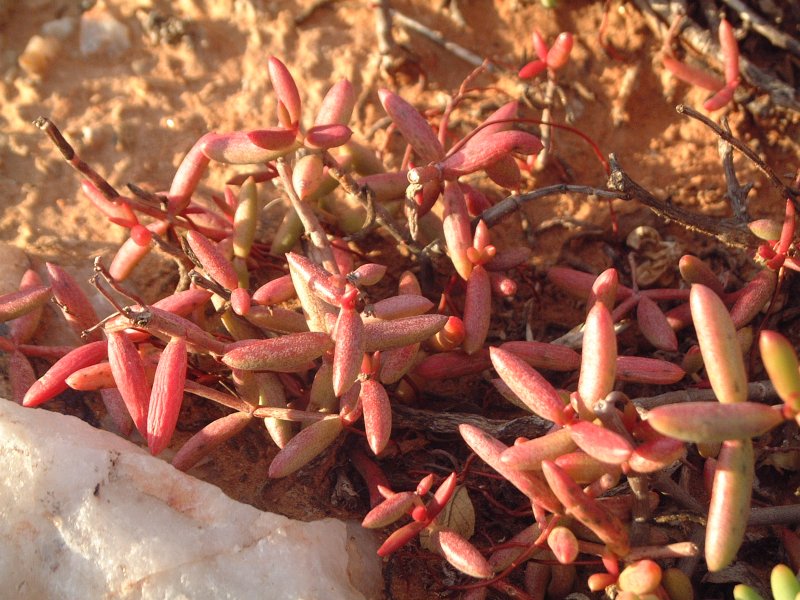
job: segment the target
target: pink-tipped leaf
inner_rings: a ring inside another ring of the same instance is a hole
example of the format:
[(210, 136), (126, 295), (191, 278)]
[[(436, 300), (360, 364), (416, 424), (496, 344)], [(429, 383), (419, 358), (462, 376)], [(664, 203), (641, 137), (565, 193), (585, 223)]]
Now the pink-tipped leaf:
[(107, 356), (108, 351), (106, 340), (100, 340), (73, 349), (51, 366), (49, 370), (32, 385), (25, 394), (22, 404), (28, 407), (35, 407), (53, 398), (67, 388), (66, 380), (69, 375), (81, 368), (103, 361)]
[(157, 455), (168, 446), (174, 432), (182, 403), (187, 364), (187, 346), (185, 338), (172, 338), (162, 353), (157, 366), (150, 397), (147, 415), (147, 437), (148, 447), (152, 455)]
[(462, 343), (462, 349), (468, 354), (473, 354), (482, 348), (488, 334), (491, 317), (491, 286), (488, 273), (482, 265), (475, 265), (472, 270), (467, 280), (467, 284), (463, 317), (464, 337)]
[(361, 383), (360, 394), (360, 400), (363, 412), (364, 422), (367, 441), (370, 448), (374, 454), (378, 455), (385, 449), (390, 439), (392, 422), (391, 406), (388, 395), (383, 385), (373, 379), (367, 379)]
[(270, 478), (280, 478), (290, 475), (304, 466), (324, 451), (339, 435), (343, 428), (342, 419), (337, 415), (331, 415), (308, 426), (290, 440), (287, 444), (275, 457), (270, 465), (268, 473)]
[(578, 384), (578, 412), (582, 418), (590, 420), (594, 419), (593, 405), (612, 391), (616, 374), (617, 343), (610, 311), (603, 303), (598, 302), (593, 305), (586, 318), (583, 340), (582, 358)]
[(690, 302), (691, 312), (703, 360), (711, 386), (720, 402), (727, 403), (744, 402), (747, 398), (747, 375), (734, 324), (722, 300), (709, 288), (700, 284), (694, 284), (691, 289)]
[(553, 386), (533, 368), (515, 354), (492, 346), (490, 350), (490, 357), (493, 365), (501, 378), (534, 414), (560, 425), (565, 424), (564, 404), (560, 396)]
[(709, 401), (665, 405), (652, 409), (647, 416), (647, 421), (655, 430), (664, 435), (687, 442), (706, 443), (721, 442), (725, 440), (750, 438), (760, 436), (784, 421), (782, 413), (767, 405), (748, 402), (723, 404), (719, 402)]
[(273, 56), (268, 59), (268, 70), (271, 81), (280, 105), (284, 108), (288, 117), (288, 123), (283, 123), (286, 127), (297, 128), (301, 115), (301, 102), (297, 86), (294, 79), (288, 69), (280, 60)]
[(434, 162), (444, 157), (444, 151), (434, 132), (423, 116), (410, 104), (399, 96), (386, 89), (380, 89), (378, 93), (380, 101), (389, 116), (419, 157), (426, 163)]
[(113, 378), (135, 426), (143, 435), (147, 435), (147, 417), (150, 394), (150, 390), (143, 361), (135, 345), (123, 331), (107, 333), (109, 365)]

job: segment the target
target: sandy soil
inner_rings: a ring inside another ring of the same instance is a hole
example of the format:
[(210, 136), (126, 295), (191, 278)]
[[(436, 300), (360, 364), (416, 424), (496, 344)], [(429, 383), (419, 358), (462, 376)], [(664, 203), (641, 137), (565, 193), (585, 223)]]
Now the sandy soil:
[[(180, 160), (196, 139), (209, 130), (224, 131), (274, 126), (275, 107), (265, 59), (272, 54), (282, 59), (297, 78), (309, 123), (328, 85), (342, 77), (349, 78), (359, 91), (359, 102), (351, 126), (358, 136), (388, 150), (383, 157), (387, 165), (396, 166), (400, 159), (388, 142), (376, 88), (390, 86), (419, 106), (438, 109), (473, 67), (422, 36), (396, 26), (395, 35), (410, 59), (391, 81), (380, 72), (370, 3), (350, 0), (320, 3), (309, 0), (138, 0), (101, 2), (82, 20), (112, 23), (119, 28), (108, 46), (91, 53), (81, 49), (77, 3), (63, 1), (13, 0), (0, 3), (0, 241), (25, 252), (35, 267), (54, 260), (77, 274), (87, 274), (94, 255), (109, 257), (126, 236), (125, 230), (109, 223), (79, 193), (79, 178), (32, 122), (39, 114), (51, 118), (62, 130), (82, 157), (121, 191), (129, 181), (151, 190), (166, 189)], [(564, 104), (556, 104), (553, 119), (571, 124), (595, 140), (604, 154), (614, 152), (630, 175), (656, 195), (690, 209), (721, 216), (729, 215), (715, 136), (707, 128), (675, 113), (675, 103), (701, 104), (707, 93), (671, 80), (657, 59), (660, 43), (632, 4), (612, 2), (608, 39), (623, 60), (609, 59), (595, 37), (602, 17), (602, 2), (566, 2), (555, 12), (535, 1), (460, 0), (461, 24), (454, 10), (431, 8), (431, 3), (406, 0), (391, 3), (396, 9), (445, 34), (446, 38), (493, 60), (511, 73), (479, 78), (488, 91), (459, 115), (455, 125), (475, 123), (492, 107), (527, 93), (533, 101), (526, 115), (538, 118), (543, 85), (523, 86), (512, 74), (532, 56), (530, 34), (535, 26), (550, 41), (562, 30), (577, 34), (571, 62), (559, 77)], [(676, 246), (710, 258), (732, 278), (747, 277), (747, 256), (662, 222), (638, 204), (615, 201), (621, 233), (613, 238), (607, 204), (584, 196), (549, 197), (526, 207), (535, 257), (521, 278), (532, 285), (521, 291), (524, 302), (534, 297), (536, 317), (528, 323), (538, 332), (579, 322), (582, 308), (540, 300), (542, 269), (557, 262), (599, 269), (619, 263), (625, 234), (640, 223), (652, 225)], [(305, 519), (327, 514), (357, 516), (365, 507), (357, 492), (340, 494), (338, 506), (331, 506), (330, 493), (347, 485), (347, 468), (333, 455), (310, 476), (265, 483), (265, 467), (274, 452), (259, 429), (253, 427), (226, 447), (220, 458), (203, 466), (199, 473), (242, 501)], [(737, 105), (726, 109), (733, 133), (757, 149), (781, 176), (798, 165), (797, 114), (774, 113), (756, 117)], [(555, 138), (556, 164), (525, 179), (526, 190), (565, 181), (603, 187), (605, 174), (585, 142), (560, 131)], [(784, 202), (749, 163), (736, 156), (740, 179), (755, 182), (750, 213), (755, 217), (781, 215)], [(154, 257), (134, 278), (138, 291), (151, 300), (171, 287), (175, 278), (170, 261)], [(79, 413), (97, 423), (97, 400), (71, 398), (56, 403), (55, 408)], [(213, 165), (202, 185), (203, 192), (217, 191), (236, 169)], [(205, 408), (187, 408), (178, 437), (186, 436), (208, 417)], [(513, 216), (501, 228), (501, 245), (521, 240), (520, 220)], [(63, 343), (66, 333), (44, 328), (37, 337), (41, 343)], [(496, 317), (511, 316), (523, 303), (503, 305)], [(510, 319), (505, 335), (520, 335), (520, 323)], [(629, 97), (619, 96), (626, 76), (633, 82)], [(265, 227), (279, 215), (267, 213)], [(504, 193), (488, 186), (497, 199)], [(584, 225), (579, 235), (571, 224)], [(675, 277), (674, 264), (665, 277)], [(44, 44), (31, 40), (46, 35)]]

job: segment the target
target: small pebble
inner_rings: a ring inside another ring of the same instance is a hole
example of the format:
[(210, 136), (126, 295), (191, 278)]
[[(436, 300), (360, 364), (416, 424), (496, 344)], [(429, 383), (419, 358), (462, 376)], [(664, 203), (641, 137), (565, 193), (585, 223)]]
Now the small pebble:
[(29, 40), (24, 51), (18, 58), (18, 62), (24, 71), (30, 75), (41, 77), (45, 76), (52, 66), (57, 58), (61, 48), (61, 44), (58, 39), (51, 37), (45, 37), (34, 34)]
[(120, 56), (130, 48), (129, 32), (126, 26), (101, 9), (96, 8), (83, 14), (80, 21), (80, 37), (79, 46), (82, 55), (89, 56), (103, 54), (112, 57)]
[(76, 28), (76, 19), (69, 17), (63, 17), (63, 18), (52, 20), (47, 22), (42, 25), (42, 34), (47, 37), (52, 37), (62, 41), (65, 40), (72, 35)]

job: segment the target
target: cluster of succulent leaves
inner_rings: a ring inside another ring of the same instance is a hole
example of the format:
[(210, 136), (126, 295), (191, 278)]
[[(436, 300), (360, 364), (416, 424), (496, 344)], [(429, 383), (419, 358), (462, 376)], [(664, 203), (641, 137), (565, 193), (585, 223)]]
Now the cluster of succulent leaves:
[[(778, 564), (772, 570), (770, 578), (770, 584), (771, 590), (774, 600), (795, 600), (800, 597), (800, 581), (792, 570), (786, 564)], [(735, 587), (733, 592), (734, 600), (763, 600), (763, 597), (752, 587), (744, 584), (740, 584)]]
[[(131, 232), (108, 268), (97, 262), (95, 283), (117, 310), (101, 321), (75, 281), (60, 266), (48, 265), (49, 282), (29, 270), (16, 292), (0, 298), (0, 320), (8, 322), (9, 337), (0, 338), (0, 347), (11, 354), (12, 395), (25, 406), (39, 406), (68, 388), (99, 391), (121, 434), (139, 431), (155, 455), (169, 446), (186, 393), (228, 406), (233, 412), (198, 431), (171, 459), (176, 468), (187, 470), (258, 418), (280, 450), (269, 467), (269, 477), (284, 477), (301, 469), (348, 432), (363, 431), (366, 448), (351, 450), (351, 459), (369, 488), (371, 507), (363, 526), (393, 530), (378, 552), (384, 557), (417, 540), (478, 583), (466, 586), (466, 597), (482, 598), (489, 587), (525, 595), (507, 580), (514, 568), (523, 567), (529, 597), (548, 595), (560, 598), (572, 589), (577, 557), (594, 556), (595, 571), (578, 587), (612, 591), (620, 598), (691, 598), (691, 582), (673, 561), (702, 552), (690, 539), (671, 543), (646, 537), (646, 524), (660, 499), (651, 489), (676, 493), (668, 470), (686, 456), (688, 444), (695, 444), (707, 461), (710, 497), (703, 554), (711, 572), (732, 563), (744, 538), (754, 474), (754, 439), (800, 414), (800, 374), (794, 349), (778, 332), (762, 331), (757, 339), (761, 356), (783, 405), (772, 406), (748, 400), (748, 379), (743, 356), (754, 336), (750, 324), (769, 303), (784, 265), (793, 268), (794, 210), (789, 202), (784, 225), (759, 220), (751, 228), (765, 240), (758, 250), (764, 269), (740, 290), (727, 291), (709, 267), (694, 256), (684, 256), (678, 265), (686, 287), (657, 289), (624, 286), (613, 268), (596, 276), (557, 266), (548, 272), (550, 283), (586, 301), (586, 319), (577, 336), (581, 353), (562, 343), (516, 340), (487, 347), (494, 297), (513, 295), (516, 285), (508, 271), (526, 263), (531, 253), (524, 246), (497, 251), (480, 213), (490, 205), (484, 193), (460, 179), (479, 171), (505, 189), (520, 189), (525, 156), (536, 156), (544, 147), (536, 135), (515, 127), (518, 103), (509, 101), (448, 149), (446, 119), (464, 95), (455, 96), (436, 133), (426, 118), (399, 95), (381, 89), (380, 100), (416, 163), (388, 173), (371, 150), (353, 141), (347, 124), (356, 99), (351, 84), (342, 80), (331, 88), (310, 128), (304, 129), (301, 99), (290, 72), (274, 57), (269, 67), (277, 102), (278, 127), (203, 136), (186, 155), (167, 193), (120, 194), (79, 159), (47, 119), (37, 121), (84, 176), (82, 191), (111, 221)], [(508, 444), (467, 422), (457, 428), (468, 449), (525, 497), (532, 517), (508, 542), (484, 552), (469, 541), (475, 532), (474, 508), (465, 487), (466, 472), (423, 476), (413, 490), (393, 490), (378, 464), (392, 438), (392, 395), (409, 378), (424, 392), (425, 382), (479, 374), (492, 368), (498, 392), (516, 407), (541, 419), (547, 433)], [(427, 260), (425, 245), (439, 237), (452, 265), (453, 282), (437, 305), (424, 295), (411, 269), (398, 275), (397, 293), (379, 299), (373, 289), (385, 289), (386, 266), (369, 262), (319, 222), (324, 211), (337, 213), (339, 232), (352, 233), (378, 224), (412, 255)], [(156, 246), (174, 258), (186, 275), (183, 289), (150, 305), (131, 297), (123, 282)], [(620, 382), (672, 385), (688, 376), (709, 380), (715, 400), (669, 404), (646, 411), (617, 389)], [(44, 306), (52, 297), (86, 342), (77, 348), (31, 345)], [(618, 354), (616, 323), (634, 321), (644, 340), (667, 356), (677, 356), (685, 329), (693, 325), (698, 345), (685, 352), (682, 363)], [(198, 200), (197, 186), (211, 161), (257, 167), (233, 180), (211, 207)], [(538, 60), (525, 67), (523, 75), (552, 74), (567, 61), (573, 38), (564, 33), (550, 49), (538, 38)], [(275, 181), (290, 205), (270, 241), (257, 236), (267, 188)], [(575, 390), (557, 389), (541, 371), (578, 372)], [(256, 283), (256, 274), (268, 263), (284, 266), (286, 274)], [(29, 357), (56, 360), (37, 380)], [(629, 493), (610, 497), (608, 493), (627, 480)], [(297, 395), (297, 380), (309, 383), (306, 397)]]

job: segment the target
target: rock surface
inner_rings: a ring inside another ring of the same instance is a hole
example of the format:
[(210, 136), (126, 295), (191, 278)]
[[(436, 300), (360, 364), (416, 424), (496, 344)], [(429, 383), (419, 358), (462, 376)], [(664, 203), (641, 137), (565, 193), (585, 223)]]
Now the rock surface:
[(39, 409), (26, 409), (0, 398), (0, 580), (5, 591), (17, 598), (192, 598), (349, 599), (381, 597), (382, 581), (375, 540), (358, 526), (331, 519), (305, 523), (261, 511), (228, 498), (218, 488), (185, 475), (122, 438), (95, 429), (75, 418)]

